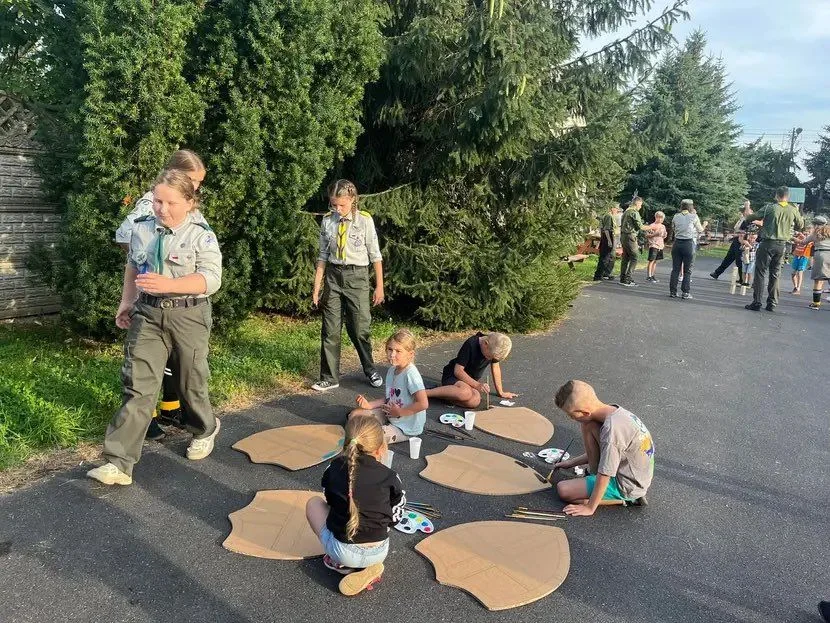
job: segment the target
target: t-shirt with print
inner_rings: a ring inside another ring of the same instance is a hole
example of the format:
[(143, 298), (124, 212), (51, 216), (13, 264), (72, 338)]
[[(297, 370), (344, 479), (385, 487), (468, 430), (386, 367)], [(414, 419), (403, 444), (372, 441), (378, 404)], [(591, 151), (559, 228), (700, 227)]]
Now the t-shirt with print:
[(598, 473), (616, 478), (618, 487), (625, 497), (632, 500), (642, 497), (646, 492), (652, 481), (654, 466), (654, 445), (649, 431), (637, 416), (625, 409), (616, 405), (616, 410), (607, 417), (600, 431), (600, 458), (598, 468)]
[[(423, 380), (415, 365), (411, 363), (401, 373), (396, 373), (396, 368), (392, 365), (387, 372), (386, 380), (387, 394), (386, 402), (404, 408), (410, 406), (414, 401), (414, 394), (425, 389)], [(397, 427), (407, 436), (419, 436), (423, 431), (426, 419), (426, 411), (422, 410), (411, 416), (395, 419), (390, 417), (390, 423)]]
[(661, 250), (665, 248), (665, 239), (667, 235), (667, 231), (664, 224), (652, 224), (653, 229), (646, 233), (648, 248), (653, 248)]
[(469, 376), (476, 380), (480, 379), (487, 367), (491, 363), (484, 355), (481, 349), (479, 338), (484, 337), (484, 333), (478, 332), (463, 343), (456, 357), (449, 362), (444, 368), (442, 376), (442, 381), (455, 376), (455, 364), (461, 365)]

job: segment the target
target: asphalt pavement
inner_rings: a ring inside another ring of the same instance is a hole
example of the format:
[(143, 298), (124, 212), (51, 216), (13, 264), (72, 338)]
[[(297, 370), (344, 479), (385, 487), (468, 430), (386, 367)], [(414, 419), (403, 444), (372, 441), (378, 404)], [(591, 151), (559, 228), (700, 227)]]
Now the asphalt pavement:
[[(552, 405), (553, 393), (570, 377), (592, 382), (602, 399), (623, 405), (641, 417), (655, 438), (656, 470), (647, 508), (605, 508), (590, 518), (570, 518), (556, 523), (568, 534), (572, 559), (569, 576), (555, 593), (526, 607), (491, 614), (465, 592), (436, 583), (430, 563), (413, 550), (423, 536), (394, 533), (384, 581), (374, 591), (349, 600), (338, 595), (338, 576), (326, 570), (319, 559), (300, 562), (269, 561), (232, 553), (220, 547), (231, 529), (226, 515), (248, 504), (259, 489), (318, 489), (324, 465), (297, 472), (252, 463), (230, 445), (249, 434), (272, 427), (308, 423), (340, 423), (357, 393), (381, 396), (357, 374), (347, 376), (339, 389), (323, 395), (293, 396), (225, 417), (215, 453), (205, 460), (191, 463), (183, 457), (186, 441), (147, 444), (132, 486), (107, 488), (84, 478), (87, 464), (0, 499), (0, 621), (12, 623), (56, 621), (258, 622), (431, 621), (612, 622), (817, 622), (816, 601), (830, 598), (830, 399), (826, 379), (830, 338), (830, 304), (817, 313), (807, 309), (808, 295), (782, 295), (781, 313), (744, 311), (749, 297), (729, 296), (726, 274), (719, 283), (705, 277), (717, 262), (699, 259), (691, 302), (668, 298), (666, 261), (658, 274), (662, 282), (630, 289), (604, 282), (583, 289), (567, 319), (551, 333), (515, 337), (513, 354), (503, 365), (506, 389), (521, 393), (518, 403), (549, 416), (557, 428), (549, 446), (564, 447), (579, 430)], [(499, 519), (514, 506), (558, 506), (554, 492), (508, 497), (479, 496), (451, 491), (418, 478), (425, 460), (410, 460), (403, 447), (394, 460), (410, 499), (430, 502), (444, 511), (436, 529), (476, 520)], [(418, 352), (417, 363), (425, 379), (435, 381), (460, 343), (446, 343)], [(479, 445), (518, 457), (530, 447), (478, 433)], [(441, 451), (446, 443), (425, 436), (422, 455)], [(428, 411), (432, 427), (447, 407), (437, 402)]]

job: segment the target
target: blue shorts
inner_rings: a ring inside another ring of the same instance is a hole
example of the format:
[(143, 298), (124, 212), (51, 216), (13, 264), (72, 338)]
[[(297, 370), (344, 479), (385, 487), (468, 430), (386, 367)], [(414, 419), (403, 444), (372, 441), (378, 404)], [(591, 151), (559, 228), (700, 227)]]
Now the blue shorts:
[(805, 256), (793, 256), (791, 264), (793, 270), (798, 272), (806, 270), (809, 263), (809, 259)]
[[(612, 477), (610, 480), (602, 499), (605, 500), (615, 500), (634, 501), (623, 495), (618, 486), (616, 478)], [(586, 478), (586, 483), (588, 496), (590, 497), (593, 491), (596, 479), (596, 475), (588, 475)]]
[(326, 554), (336, 562), (347, 567), (362, 569), (383, 562), (389, 553), (389, 538), (378, 545), (367, 547), (357, 544), (343, 543), (336, 539), (330, 530), (324, 524), (320, 534), (320, 540)]
[(754, 274), (755, 265), (755, 261), (747, 263), (744, 263), (744, 273), (748, 275), (750, 274)]

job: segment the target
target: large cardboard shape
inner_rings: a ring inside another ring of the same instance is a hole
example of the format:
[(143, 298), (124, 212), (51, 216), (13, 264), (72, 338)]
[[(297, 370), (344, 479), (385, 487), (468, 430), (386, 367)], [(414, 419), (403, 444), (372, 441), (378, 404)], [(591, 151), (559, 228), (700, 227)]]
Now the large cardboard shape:
[(320, 556), (324, 553), (321, 543), (308, 524), (305, 512), (306, 503), (310, 498), (322, 494), (311, 491), (274, 490), (258, 491), (252, 502), (247, 506), (228, 515), (233, 529), (223, 544), (226, 549), (238, 553), (262, 558), (284, 560), (298, 560)]
[(257, 433), (235, 443), (232, 447), (247, 454), (252, 462), (278, 465), (292, 471), (307, 468), (323, 462), (337, 455), (343, 447), (345, 433), (342, 426), (334, 425), (300, 425), (271, 429)]
[(496, 436), (532, 445), (540, 446), (546, 444), (552, 437), (554, 433), (554, 425), (546, 418), (533, 410), (523, 407), (495, 407), (476, 414), (474, 424), (475, 428)]
[(551, 487), (544, 477), (527, 465), (509, 456), (478, 448), (455, 445), (449, 445), (443, 452), (425, 457), (428, 465), (420, 474), (424, 479), (443, 486), (460, 491), (485, 495), (516, 495), (537, 492)]
[(437, 582), (467, 591), (490, 610), (503, 610), (528, 604), (547, 596), (560, 586), (568, 574), (570, 563), (569, 543), (562, 528), (532, 523), (497, 521), (483, 521), (457, 525), (435, 533), (418, 543), (415, 549), (433, 563)]

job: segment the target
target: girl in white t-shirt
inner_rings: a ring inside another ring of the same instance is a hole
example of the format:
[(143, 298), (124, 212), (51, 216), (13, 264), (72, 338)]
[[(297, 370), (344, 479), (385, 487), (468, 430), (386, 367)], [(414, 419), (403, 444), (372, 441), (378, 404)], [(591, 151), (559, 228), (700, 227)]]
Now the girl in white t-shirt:
[(386, 376), (386, 397), (372, 401), (367, 400), (362, 394), (356, 400), (358, 407), (349, 414), (349, 418), (364, 415), (371, 415), (377, 418), (383, 426), (385, 442), (389, 444), (402, 442), (422, 433), (425, 425), (428, 400), (422, 378), (414, 363), (416, 344), (413, 334), (408, 329), (399, 329), (386, 341), (386, 351), (388, 360), (391, 365)]

